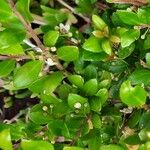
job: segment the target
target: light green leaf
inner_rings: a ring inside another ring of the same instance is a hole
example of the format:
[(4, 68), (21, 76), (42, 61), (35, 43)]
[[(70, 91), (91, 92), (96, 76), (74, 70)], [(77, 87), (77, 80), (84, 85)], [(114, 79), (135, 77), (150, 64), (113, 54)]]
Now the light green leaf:
[(110, 55), (112, 54), (112, 50), (111, 45), (108, 39), (103, 39), (102, 42), (102, 47), (105, 53), (108, 53), (106, 54)]
[(124, 148), (119, 146), (120, 145), (110, 144), (108, 145), (102, 145), (100, 149), (101, 150), (126, 150)]
[(124, 48), (120, 48), (118, 52), (118, 56), (122, 59), (124, 59), (131, 55), (131, 54), (134, 50), (135, 48), (135, 44), (133, 43), (129, 46)]
[(146, 63), (148, 66), (149, 68), (150, 66), (150, 53), (146, 53)]
[(11, 138), (9, 129), (5, 129), (1, 131), (0, 134), (0, 149), (7, 150), (13, 150), (12, 143), (11, 142)]
[(1, 49), (0, 50), (0, 54), (5, 55), (23, 55), (24, 53), (24, 51), (21, 45), (19, 44), (15, 44), (17, 45), (13, 45), (7, 48)]
[(50, 143), (46, 141), (36, 141), (26, 140), (22, 140), (21, 145), (22, 149), (25, 150), (34, 150), (32, 149), (41, 150), (54, 150), (53, 145)]
[(83, 87), (83, 91), (87, 94), (85, 95), (92, 96), (95, 94), (96, 94), (96, 93), (98, 89), (98, 84), (97, 79), (91, 79), (85, 83)]
[(150, 77), (150, 71), (145, 69), (139, 69), (141, 70), (136, 70), (129, 76), (129, 80), (130, 80), (132, 84), (139, 84), (150, 85), (150, 80), (149, 75)]
[(63, 150), (85, 150), (83, 148), (79, 147), (71, 146), (73, 147), (64, 147)]
[(5, 22), (13, 17), (13, 13), (6, 0), (0, 0), (0, 15), (1, 13), (0, 18), (0, 22)]
[(57, 31), (48, 31), (43, 37), (43, 41), (46, 46), (54, 46), (56, 43), (59, 37), (59, 32)]
[(148, 34), (147, 33), (146, 38), (144, 41), (144, 46), (143, 44), (144, 49), (149, 49), (150, 47), (150, 34)]
[(31, 84), (38, 79), (39, 74), (42, 68), (43, 63), (41, 61), (35, 60), (36, 61), (31, 61), (24, 64), (24, 65), (17, 69), (14, 75), (14, 86), (17, 88), (25, 88)]
[(101, 127), (102, 123), (99, 115), (97, 114), (93, 114), (92, 117), (92, 121), (93, 127), (97, 129), (101, 129)]
[(4, 60), (0, 62), (0, 77), (4, 77), (7, 76), (12, 72), (15, 67), (15, 60)]
[(140, 25), (141, 24), (141, 20), (139, 18), (136, 13), (127, 11), (125, 10), (118, 10), (116, 13), (120, 20), (124, 23), (128, 25)]
[(25, 34), (24, 30), (12, 29), (5, 29), (5, 30), (0, 32), (0, 49), (7, 48), (11, 46), (13, 46), (20, 43), (25, 39), (26, 33)]
[(102, 30), (107, 26), (105, 22), (102, 20), (104, 19), (102, 19), (98, 16), (97, 15), (93, 15), (92, 18), (93, 23), (96, 28), (100, 30)]
[(29, 9), (30, 5), (30, 0), (18, 0), (16, 4), (16, 7), (17, 9), (25, 19), (25, 20), (30, 21), (32, 21), (33, 20)]
[(62, 60), (67, 61), (73, 61), (77, 59), (78, 59), (79, 54), (79, 50), (78, 47), (74, 46), (63, 46), (59, 48), (58, 47), (57, 53), (58, 57)]
[(75, 108), (80, 109), (84, 107), (84, 103), (85, 104), (88, 102), (87, 99), (79, 95), (70, 93), (68, 97), (68, 103), (71, 108)]
[(140, 35), (140, 30), (137, 30), (131, 29), (125, 32), (121, 35), (121, 45), (123, 48), (131, 45), (134, 41), (138, 39)]
[(120, 92), (120, 97), (122, 102), (129, 106), (138, 107), (144, 105), (146, 101), (147, 93), (141, 86), (138, 86), (132, 87), (130, 81), (128, 80), (122, 83), (124, 84), (121, 85)]
[(69, 77), (68, 75), (68, 79), (71, 83), (80, 88), (82, 87), (84, 83), (84, 79), (79, 75), (70, 75)]
[(101, 102), (101, 105), (103, 105), (107, 100), (109, 96), (108, 90), (105, 88), (101, 89), (96, 93), (97, 98), (98, 96)]
[(58, 72), (54, 72), (56, 73), (53, 73), (49, 75), (47, 75), (39, 79), (30, 86), (29, 85), (29, 89), (33, 92), (38, 93), (51, 94), (61, 82), (63, 78), (63, 77), (62, 73)]
[(88, 39), (87, 39), (83, 45), (83, 49), (84, 49), (91, 52), (96, 53), (102, 52), (103, 50), (101, 46), (101, 42), (100, 39), (97, 38), (93, 36), (92, 36)]

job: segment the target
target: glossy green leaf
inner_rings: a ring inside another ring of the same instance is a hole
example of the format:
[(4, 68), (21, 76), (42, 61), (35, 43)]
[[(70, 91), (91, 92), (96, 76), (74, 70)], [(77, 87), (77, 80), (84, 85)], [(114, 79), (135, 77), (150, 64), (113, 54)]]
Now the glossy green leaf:
[(120, 20), (124, 23), (128, 25), (137, 25), (141, 24), (141, 20), (139, 18), (136, 13), (127, 11), (125, 10), (118, 10), (116, 13)]
[(83, 49), (84, 49), (91, 52), (96, 53), (102, 52), (103, 50), (101, 46), (101, 42), (100, 39), (97, 38), (93, 36), (92, 36), (88, 39), (87, 39), (83, 45)]
[(84, 50), (83, 53), (83, 57), (84, 61), (105, 61), (103, 60), (107, 59), (108, 56), (105, 52), (95, 53), (88, 51)]
[(130, 80), (132, 84), (139, 84), (150, 85), (150, 81), (149, 77), (150, 75), (150, 71), (146, 69), (138, 69), (140, 70), (136, 70), (129, 76), (129, 80)]
[(121, 85), (120, 92), (120, 97), (122, 102), (129, 106), (137, 107), (140, 106), (144, 105), (146, 101), (147, 93), (142, 87), (137, 85), (138, 86), (132, 87), (130, 81), (128, 80), (122, 83), (124, 84)]
[(63, 78), (63, 77), (62, 73), (58, 72), (54, 72), (56, 73), (53, 73), (49, 75), (44, 76), (36, 81), (30, 86), (29, 87), (30, 90), (36, 93), (38, 93), (51, 94), (53, 91), (54, 93), (54, 91), (61, 82)]
[(144, 49), (149, 49), (150, 47), (150, 34), (147, 34), (145, 39), (144, 42), (144, 46), (143, 44)]
[(40, 61), (36, 60), (34, 61), (30, 61), (24, 64), (24, 65), (17, 69), (14, 75), (14, 86), (17, 88), (25, 88), (31, 84), (38, 79), (39, 74), (42, 68), (42, 64), (44, 64)]
[(135, 48), (135, 44), (133, 43), (127, 47), (123, 48), (120, 48), (118, 52), (118, 54), (119, 58), (124, 59), (131, 55), (131, 54), (134, 50)]
[(56, 43), (59, 37), (59, 32), (57, 31), (48, 31), (43, 37), (43, 41), (46, 46), (54, 46)]
[(84, 78), (85, 80), (89, 80), (92, 79), (97, 78), (97, 70), (95, 66), (93, 65), (89, 65), (85, 68), (84, 73)]
[(63, 46), (57, 49), (57, 54), (60, 59), (66, 61), (73, 61), (77, 59), (78, 59), (79, 55), (79, 51), (78, 47), (74, 46)]
[(25, 39), (26, 33), (25, 34), (24, 30), (12, 29), (5, 29), (5, 30), (0, 32), (0, 49), (9, 48), (7, 47), (13, 46), (20, 43)]
[(0, 134), (0, 149), (7, 150), (13, 150), (13, 149), (11, 141), (10, 130), (9, 129), (5, 129), (1, 131)]
[(73, 147), (64, 147), (63, 150), (85, 150), (83, 148), (79, 147), (71, 146)]
[(113, 54), (112, 53), (112, 50), (110, 42), (108, 39), (103, 39), (102, 42), (102, 47), (105, 53), (109, 55)]
[(12, 18), (13, 14), (13, 13), (10, 7), (9, 6), (9, 5), (6, 0), (1, 0), (0, 3), (0, 15), (1, 13), (0, 18), (0, 22), (4, 22)]
[(101, 104), (102, 105), (106, 102), (109, 96), (108, 90), (105, 88), (101, 89), (96, 93), (96, 96), (100, 98)]
[(25, 20), (30, 21), (32, 21), (33, 20), (29, 9), (30, 7), (30, 0), (18, 0), (16, 4), (16, 7), (17, 9), (25, 19)]
[(93, 116), (92, 114), (92, 121), (93, 127), (97, 129), (101, 129), (102, 123), (99, 115), (98, 114), (94, 114)]
[(13, 70), (15, 67), (15, 61), (13, 60), (4, 60), (0, 62), (0, 69), (1, 67), (0, 72), (0, 77), (4, 77), (9, 75)]
[(130, 46), (134, 41), (138, 39), (140, 35), (140, 31), (139, 30), (131, 29), (125, 32), (121, 35), (121, 46), (124, 48)]
[(93, 23), (96, 28), (102, 30), (107, 26), (106, 23), (102, 20), (104, 19), (102, 19), (98, 16), (97, 15), (93, 15), (92, 18)]
[(97, 79), (91, 79), (85, 83), (83, 87), (83, 91), (84, 91), (86, 95), (90, 96), (94, 96), (92, 95), (96, 94), (96, 93), (98, 89), (98, 84)]
[(80, 88), (82, 87), (84, 83), (84, 79), (79, 75), (70, 75), (69, 77), (68, 75), (68, 79), (71, 83)]
[(148, 66), (149, 68), (150, 66), (150, 53), (146, 53), (146, 63)]
[(39, 150), (54, 150), (53, 145), (50, 143), (46, 141), (38, 141), (26, 140), (22, 140), (21, 144), (21, 148), (24, 150), (32, 150), (34, 149)]
[(16, 45), (11, 46), (7, 48), (1, 49), (0, 50), (0, 54), (5, 55), (24, 55), (25, 54), (23, 49), (21, 45), (20, 44), (16, 44)]
[(100, 150), (125, 150), (125, 149), (118, 145), (111, 144), (109, 145), (105, 145), (101, 146)]
[(87, 99), (79, 95), (70, 93), (68, 97), (68, 103), (71, 108), (75, 108), (80, 109), (84, 107), (84, 104), (87, 104), (88, 100), (87, 102)]

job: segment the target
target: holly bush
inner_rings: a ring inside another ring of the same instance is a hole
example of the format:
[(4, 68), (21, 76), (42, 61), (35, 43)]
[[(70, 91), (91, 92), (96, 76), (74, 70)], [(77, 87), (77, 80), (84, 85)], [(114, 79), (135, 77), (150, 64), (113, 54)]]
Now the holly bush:
[(100, 1), (96, 0), (34, 0), (0, 0), (0, 104), (0, 149), (5, 150), (11, 150), (15, 149), (22, 150), (85, 150), (150, 150), (150, 79), (150, 2), (147, 0), (104, 0)]

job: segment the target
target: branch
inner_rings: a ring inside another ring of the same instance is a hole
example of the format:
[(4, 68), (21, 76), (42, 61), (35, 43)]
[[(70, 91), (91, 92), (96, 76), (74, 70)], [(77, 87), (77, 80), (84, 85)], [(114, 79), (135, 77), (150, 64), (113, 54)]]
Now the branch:
[(124, 4), (131, 4), (137, 6), (141, 6), (146, 4), (149, 2), (146, 0), (111, 0), (111, 3), (115, 3)]
[[(38, 48), (40, 48), (44, 53), (45, 51), (44, 56), (44, 58), (47, 59), (47, 56), (45, 56), (47, 53), (47, 49), (42, 43), (39, 38), (36, 34), (34, 30), (32, 28), (29, 22), (26, 22), (26, 21), (22, 15), (18, 12), (13, 1), (14, 0), (7, 0), (10, 6), (14, 13), (23, 24), (24, 26), (27, 30), (29, 35), (33, 38), (36, 43)], [(58, 60), (59, 59), (57, 59), (54, 57), (50, 56), (53, 61), (57, 63), (56, 64), (57, 69), (62, 70), (64, 70), (63, 66), (62, 66)], [(5, 56), (5, 58), (3, 57), (3, 58), (1, 56), (1, 59), (4, 59), (2, 58), (6, 59), (7, 56)], [(31, 47), (31, 44), (30, 45)]]
[(67, 8), (73, 13), (76, 15), (77, 15), (83, 19), (84, 19), (85, 22), (90, 23), (90, 19), (89, 18), (84, 16), (80, 13), (77, 13), (74, 8), (73, 8), (65, 2), (62, 0), (57, 0), (58, 2)]

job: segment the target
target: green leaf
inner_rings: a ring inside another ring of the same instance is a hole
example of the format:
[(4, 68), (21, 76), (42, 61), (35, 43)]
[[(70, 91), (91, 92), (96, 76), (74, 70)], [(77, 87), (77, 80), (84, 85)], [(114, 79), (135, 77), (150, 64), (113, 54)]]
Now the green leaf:
[(150, 66), (150, 53), (146, 53), (146, 63), (148, 66), (149, 68)]
[(93, 15), (92, 18), (93, 23), (96, 28), (100, 30), (102, 30), (107, 26), (105, 22), (98, 16), (97, 15)]
[(112, 53), (112, 50), (111, 45), (108, 39), (103, 39), (102, 42), (102, 47), (105, 53), (109, 55), (113, 54)]
[(103, 50), (101, 46), (101, 42), (100, 39), (97, 38), (93, 36), (91, 36), (91, 37), (87, 39), (83, 45), (83, 49), (84, 49), (91, 52), (96, 53), (102, 52)]
[(70, 137), (70, 134), (66, 125), (64, 122), (65, 121), (59, 120), (53, 120), (49, 122), (48, 125), (48, 129), (51, 135), (55, 137), (57, 136)]
[(132, 87), (130, 81), (128, 80), (122, 83), (124, 84), (121, 85), (120, 92), (120, 97), (122, 102), (129, 106), (138, 107), (144, 105), (146, 101), (147, 93), (141, 86), (138, 86)]
[(94, 97), (89, 101), (90, 105), (90, 109), (95, 112), (99, 113), (100, 112), (102, 107), (101, 98), (97, 96), (95, 97)]
[(30, 5), (30, 0), (18, 0), (16, 4), (16, 7), (17, 9), (25, 19), (25, 20), (30, 21), (32, 21), (33, 20), (29, 9)]
[(120, 48), (118, 52), (118, 56), (122, 59), (124, 59), (131, 55), (131, 54), (134, 50), (135, 48), (135, 44), (133, 43), (129, 46), (124, 48)]
[(21, 148), (24, 150), (32, 150), (34, 149), (39, 150), (54, 150), (53, 145), (50, 143), (46, 141), (38, 141), (26, 140), (22, 140), (21, 144)]
[(25, 54), (23, 49), (21, 45), (20, 44), (16, 44), (16, 45), (11, 46), (7, 48), (0, 49), (0, 54), (5, 55), (21, 55)]
[(62, 73), (58, 72), (54, 72), (56, 73), (53, 73), (49, 75), (44, 76), (36, 81), (30, 86), (29, 85), (29, 89), (33, 92), (38, 93), (51, 94), (53, 91), (54, 93), (54, 91), (61, 82), (63, 78), (63, 77)]
[(59, 37), (59, 32), (57, 31), (48, 31), (43, 37), (43, 41), (46, 46), (54, 46), (56, 43)]
[(5, 30), (0, 32), (0, 49), (7, 48), (14, 45), (21, 43), (25, 38), (26, 34), (25, 34), (24, 30), (12, 29), (5, 29)]
[(83, 109), (82, 108), (84, 107), (84, 103), (85, 104), (88, 102), (87, 99), (79, 95), (70, 93), (68, 97), (68, 103), (71, 108)]
[(101, 150), (126, 150), (118, 145), (112, 144), (108, 144), (110, 145), (102, 145), (100, 149)]
[(96, 94), (96, 93), (98, 89), (98, 84), (97, 79), (91, 79), (85, 83), (83, 87), (83, 91), (84, 91), (86, 95), (90, 96), (94, 96), (92, 95)]
[(1, 131), (0, 134), (0, 149), (7, 150), (13, 150), (12, 143), (11, 142), (11, 138), (9, 129), (5, 129)]
[(138, 18), (137, 14), (133, 12), (129, 12), (124, 10), (118, 10), (116, 13), (120, 20), (124, 23), (128, 25), (140, 25), (141, 24), (141, 20)]
[(66, 61), (73, 61), (78, 59), (79, 55), (79, 51), (78, 47), (74, 46), (63, 46), (57, 49), (57, 54), (60, 59)]
[(149, 49), (150, 47), (150, 34), (148, 34), (147, 33), (146, 38), (144, 41), (144, 46), (143, 44), (144, 49)]
[(93, 116), (92, 114), (92, 121), (93, 127), (97, 129), (101, 129), (102, 123), (99, 115), (98, 114), (94, 114)]
[(149, 24), (150, 22), (150, 18), (148, 14), (150, 13), (150, 9), (148, 8), (139, 8), (137, 14), (140, 20), (143, 24)]
[(85, 80), (89, 80), (95, 78), (97, 78), (97, 70), (95, 66), (93, 65), (89, 65), (85, 68), (84, 73), (84, 78)]
[(79, 75), (70, 75), (69, 77), (68, 75), (68, 79), (71, 83), (80, 88), (82, 87), (84, 83), (84, 79)]
[(84, 149), (80, 147), (76, 147), (74, 146), (70, 147), (66, 146), (68, 147), (64, 147), (63, 150), (84, 150)]
[(38, 79), (39, 74), (42, 68), (43, 63), (41, 61), (35, 60), (36, 61), (31, 61), (24, 64), (24, 65), (17, 69), (14, 75), (14, 86), (17, 88), (25, 88), (31, 84)]
[(68, 14), (63, 11), (61, 11), (56, 9), (48, 8), (50, 7), (41, 6), (41, 10), (42, 8), (44, 18), (48, 24), (49, 25), (53, 27), (54, 27), (60, 23), (65, 22), (63, 21), (67, 20), (68, 16)]
[(125, 32), (121, 35), (121, 46), (124, 48), (131, 45), (134, 41), (138, 39), (140, 35), (140, 30), (131, 29)]
[(4, 22), (11, 19), (13, 15), (13, 13), (6, 0), (1, 0), (0, 3), (0, 15), (1, 13), (0, 18), (0, 22)]
[(139, 84), (150, 85), (150, 81), (149, 77), (150, 75), (150, 71), (146, 69), (138, 69), (140, 70), (136, 70), (129, 76), (129, 80), (130, 80), (132, 84)]
[(109, 96), (108, 90), (105, 88), (101, 89), (96, 93), (97, 98), (98, 96), (101, 102), (101, 105), (103, 105), (107, 100)]
[(83, 53), (83, 60), (86, 61), (105, 61), (103, 60), (107, 59), (108, 56), (105, 52), (95, 53), (88, 51), (84, 50)]
[(0, 77), (5, 77), (9, 75), (14, 69), (15, 67), (15, 62), (16, 64), (15, 60), (4, 60), (0, 62), (0, 69), (1, 67), (0, 72)]

